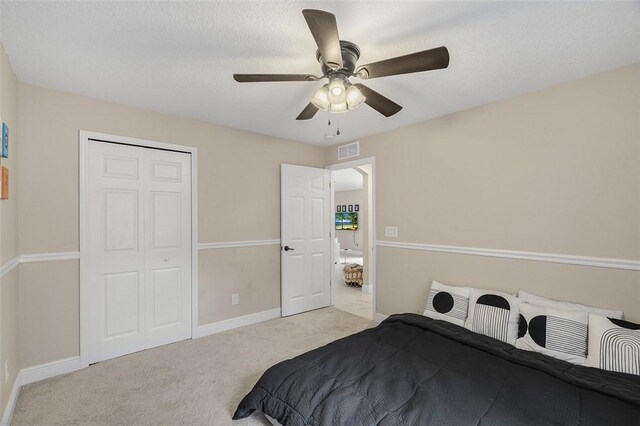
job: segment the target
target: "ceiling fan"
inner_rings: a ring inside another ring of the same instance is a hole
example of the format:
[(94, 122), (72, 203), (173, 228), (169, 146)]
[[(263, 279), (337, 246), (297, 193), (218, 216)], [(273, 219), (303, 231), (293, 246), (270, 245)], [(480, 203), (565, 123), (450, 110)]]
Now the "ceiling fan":
[(326, 78), (330, 81), (317, 91), (311, 101), (298, 116), (296, 120), (307, 120), (313, 118), (318, 110), (340, 113), (352, 110), (365, 103), (386, 117), (390, 117), (400, 111), (403, 107), (361, 83), (352, 84), (349, 80), (350, 76), (367, 79), (447, 68), (449, 63), (449, 54), (447, 48), (443, 46), (364, 65), (356, 66), (360, 53), (358, 46), (351, 42), (340, 40), (335, 15), (322, 10), (306, 9), (302, 12), (318, 47), (316, 58), (321, 63), (322, 76), (307, 74), (234, 74), (234, 79), (239, 83), (260, 82), (304, 81), (317, 81)]

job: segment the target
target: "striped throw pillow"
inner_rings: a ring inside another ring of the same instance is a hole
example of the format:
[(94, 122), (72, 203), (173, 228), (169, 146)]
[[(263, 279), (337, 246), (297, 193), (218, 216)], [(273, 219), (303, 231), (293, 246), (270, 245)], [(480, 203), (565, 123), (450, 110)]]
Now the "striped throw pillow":
[(580, 310), (560, 309), (528, 303), (520, 303), (520, 318), (518, 338), (515, 344), (518, 348), (537, 352), (576, 364), (583, 364), (586, 358), (588, 322), (589, 316), (588, 312)]

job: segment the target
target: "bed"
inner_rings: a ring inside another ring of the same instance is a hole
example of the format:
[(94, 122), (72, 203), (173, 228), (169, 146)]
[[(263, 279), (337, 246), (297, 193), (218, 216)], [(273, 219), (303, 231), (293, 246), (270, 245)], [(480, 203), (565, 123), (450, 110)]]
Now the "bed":
[(285, 425), (364, 425), (435, 424), (448, 425), (493, 424), (522, 425), (542, 424), (585, 425), (640, 425), (640, 377), (576, 365), (537, 353), (517, 349), (513, 346), (470, 331), (457, 325), (415, 314), (397, 314), (389, 317), (379, 325), (275, 365), (266, 371), (253, 388), (241, 401), (233, 417), (239, 420), (259, 411)]

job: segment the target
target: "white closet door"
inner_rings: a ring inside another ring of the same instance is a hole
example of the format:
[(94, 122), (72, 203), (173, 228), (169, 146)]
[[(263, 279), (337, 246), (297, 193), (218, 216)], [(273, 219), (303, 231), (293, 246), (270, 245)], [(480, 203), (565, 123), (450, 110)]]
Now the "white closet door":
[(145, 236), (146, 271), (145, 283), (147, 348), (165, 344), (191, 337), (191, 188), (190, 155), (182, 153), (145, 149), (144, 156), (147, 169), (147, 180), (148, 196), (146, 197), (148, 210)]
[(89, 145), (87, 182), (89, 202), (89, 213), (86, 219), (88, 232), (88, 251), (84, 253), (87, 266), (89, 315), (88, 362), (92, 363), (190, 337), (191, 323), (191, 223), (190, 156), (186, 154), (131, 146), (91, 141)]

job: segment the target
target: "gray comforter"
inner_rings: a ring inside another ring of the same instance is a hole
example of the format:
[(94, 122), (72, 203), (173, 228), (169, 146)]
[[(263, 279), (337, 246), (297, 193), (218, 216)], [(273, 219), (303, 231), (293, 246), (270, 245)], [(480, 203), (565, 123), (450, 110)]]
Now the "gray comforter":
[(640, 425), (640, 377), (569, 364), (537, 353), (519, 350), (512, 346), (449, 323), (414, 314), (393, 315), (376, 327), (350, 336), (276, 365), (267, 370), (252, 390), (239, 404), (233, 419), (245, 418), (257, 409), (286, 425), (475, 425), (479, 424), (524, 425), (554, 424), (565, 425)]

